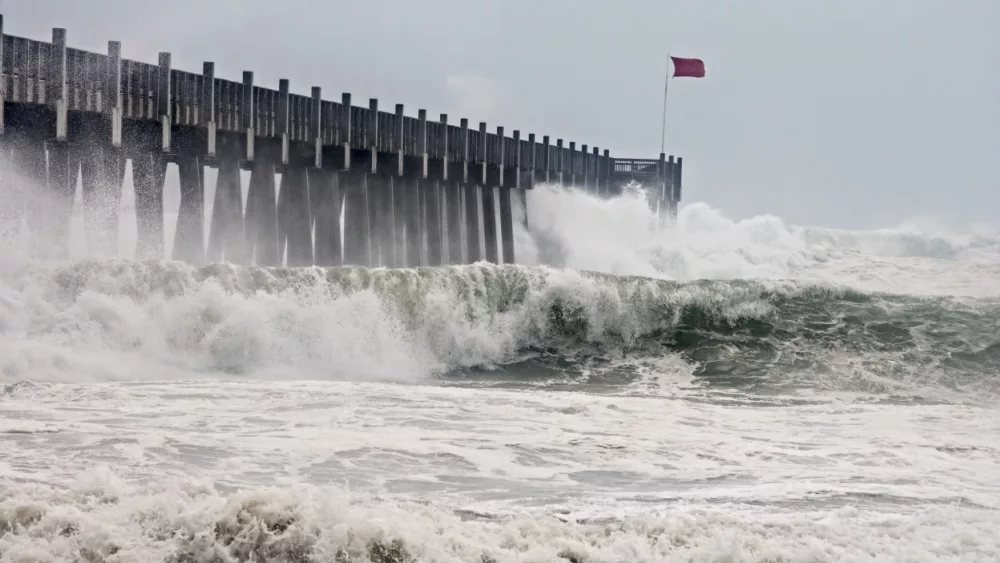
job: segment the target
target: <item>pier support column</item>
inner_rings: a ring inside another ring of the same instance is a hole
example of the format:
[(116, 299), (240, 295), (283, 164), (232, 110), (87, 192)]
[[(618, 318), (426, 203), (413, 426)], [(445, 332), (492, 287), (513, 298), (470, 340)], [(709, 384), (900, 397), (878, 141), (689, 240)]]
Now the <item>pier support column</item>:
[(220, 160), (219, 165), (208, 242), (208, 257), (211, 262), (224, 261), (236, 264), (245, 264), (247, 254), (244, 226), (243, 203), (238, 162), (235, 158), (228, 156)]
[(672, 188), (670, 198), (671, 196), (671, 215), (673, 219), (676, 219), (679, 203), (681, 199), (683, 158), (678, 156), (674, 164), (671, 168), (671, 184)]
[(135, 207), (137, 226), (137, 240), (135, 254), (137, 260), (163, 259), (164, 226), (163, 205), (163, 188), (167, 162), (161, 151), (151, 152), (142, 151), (132, 157), (132, 170), (135, 195)]
[(554, 167), (553, 160), (553, 149), (550, 143), (550, 136), (543, 136), (542, 149), (541, 170), (536, 169), (536, 177), (534, 180), (535, 183), (551, 183), (553, 180)]
[(498, 189), (502, 252), (503, 264), (511, 264), (515, 262), (514, 247), (513, 226), (512, 205), (511, 198), (513, 189), (502, 187)]
[(366, 186), (366, 174), (354, 171), (340, 172), (340, 185), (344, 195), (344, 264), (354, 266), (368, 266), (370, 262), (370, 240), (369, 205)]
[(20, 231), (20, 225), (22, 217), (22, 199), (18, 191), (18, 182), (16, 177), (19, 172), (12, 147), (12, 140), (8, 137), (0, 136), (0, 244), (16, 244)]
[(461, 185), (453, 181), (449, 181), (442, 184), (442, 192), (445, 198), (447, 234), (448, 262), (453, 265), (463, 264), (463, 253), (462, 191)]
[(611, 159), (609, 150), (604, 148), (601, 167), (600, 180), (602, 188), (601, 192), (607, 200), (615, 196), (611, 178), (614, 167), (613, 159)]
[(30, 244), (33, 253), (38, 253), (41, 240), (41, 234), (46, 228), (45, 215), (48, 203), (42, 195), (47, 192), (47, 154), (44, 140), (34, 135), (24, 134), (10, 140), (13, 160), (15, 164), (16, 173), (11, 183), (11, 187), (20, 200), (20, 204), (15, 207), (18, 213), (13, 219), (19, 223), (22, 211), (31, 235)]
[(111, 237), (112, 253), (118, 255), (118, 235), (120, 231), (120, 216), (119, 209), (125, 176), (125, 171), (128, 161), (123, 150), (119, 148), (113, 148), (106, 153), (105, 162), (105, 173), (110, 182), (109, 190), (110, 222), (114, 225), (113, 230), (108, 230)]
[[(69, 225), (79, 168), (79, 158), (66, 142), (53, 142), (48, 149), (48, 187), (49, 199), (45, 203), (45, 224), (37, 234), (42, 250), (46, 255), (54, 257), (64, 257), (68, 254), (69, 234)], [(160, 222), (162, 226), (162, 207)]]
[(485, 260), (491, 263), (498, 264), (500, 263), (498, 252), (497, 239), (496, 209), (495, 198), (495, 189), (491, 186), (482, 186), (482, 190), (481, 194), (482, 200), (483, 227), (485, 250)]
[(406, 267), (411, 268), (420, 267), (423, 263), (423, 224), (421, 195), (419, 189), (419, 181), (411, 178), (399, 178), (399, 184), (402, 189), (401, 195), (405, 203), (405, 209)]
[(119, 149), (103, 145), (95, 139), (90, 139), (84, 147), (80, 147), (82, 195), (84, 222), (89, 251), (104, 256), (117, 256), (119, 209), (125, 164), (125, 158)]
[(442, 243), (442, 223), (441, 186), (439, 182), (425, 179), (421, 181), (425, 201), (424, 210), (425, 229), (427, 240), (427, 266), (439, 266), (443, 264), (442, 255), (443, 248)]
[(396, 255), (397, 247), (395, 239), (396, 227), (394, 208), (392, 183), (389, 177), (377, 174), (368, 174), (366, 178), (371, 226), (372, 231), (371, 242), (371, 267), (377, 267), (382, 266), (391, 268), (397, 265)]
[(576, 175), (576, 157), (577, 153), (576, 148), (576, 143), (570, 140), (568, 150), (564, 153), (563, 178), (563, 185), (570, 188), (575, 187), (579, 188), (577, 181), (578, 179)]
[(257, 266), (280, 266), (283, 253), (279, 250), (278, 239), (277, 202), (275, 190), (275, 168), (274, 159), (268, 156), (258, 155), (253, 162), (248, 190), (245, 217), (245, 228), (248, 262), (252, 259)]
[(393, 196), (393, 205), (395, 252), (395, 267), (402, 268), (410, 267), (407, 255), (407, 244), (410, 237), (408, 229), (408, 215), (409, 203), (406, 190), (408, 185), (404, 176), (396, 175), (388, 177)]
[(556, 146), (554, 151), (553, 166), (554, 164), (553, 171), (550, 175), (550, 180), (562, 187), (568, 187), (565, 182), (566, 178), (565, 171), (565, 152), (562, 139), (557, 139)]
[(671, 217), (670, 213), (672, 193), (672, 185), (671, 170), (674, 164), (672, 155), (666, 162), (664, 153), (660, 153), (660, 159), (658, 165), (656, 183), (657, 192), (656, 197), (657, 201), (658, 221), (658, 228), (662, 230), (667, 227), (670, 222)]
[(480, 211), (479, 199), (480, 195), (480, 187), (475, 184), (470, 184), (465, 186), (465, 208), (467, 263), (474, 263), (480, 261), (482, 258), (480, 243), (480, 223), (479, 219)]
[(528, 228), (528, 216), (527, 193), (528, 189), (520, 188), (515, 190), (516, 194), (519, 199), (521, 209), (521, 213), (519, 219), (523, 227), (526, 229)]
[(600, 180), (600, 169), (599, 165), (600, 159), (599, 148), (595, 146), (592, 150), (592, 155), (589, 162), (591, 183), (592, 187), (592, 193), (599, 198), (602, 194)]
[(418, 181), (411, 178), (400, 178), (399, 183), (402, 190), (402, 195), (406, 209), (406, 217), (404, 221), (406, 228), (406, 268), (418, 268), (424, 264), (424, 244), (423, 215), (421, 206), (420, 187)]
[[(666, 164), (664, 158), (664, 153), (660, 153), (660, 157), (655, 169), (655, 176), (651, 177), (643, 178), (640, 184), (644, 192), (648, 207), (653, 214), (656, 221), (656, 229), (662, 229), (667, 224), (667, 203), (665, 197), (667, 190), (669, 190), (669, 182), (665, 176)], [(635, 173), (635, 167), (633, 163), (632, 172), (627, 181), (636, 182)], [(672, 156), (670, 164), (672, 165)]]
[(204, 221), (204, 181), (203, 164), (198, 156), (181, 156), (177, 162), (179, 174), (180, 192), (180, 203), (173, 245), (172, 258), (195, 264), (202, 264), (205, 258)]
[(283, 249), (287, 251), (287, 267), (309, 266), (313, 264), (313, 252), (309, 203), (309, 188), (307, 170), (301, 163), (292, 163), (286, 166), (282, 174), (277, 205), (278, 229), (278, 249), (280, 258)]
[(336, 172), (320, 169), (311, 169), (309, 173), (309, 185), (311, 200), (310, 204), (315, 240), (315, 260), (317, 265), (327, 267), (333, 267), (342, 265), (340, 220), (341, 208), (339, 181), (339, 176)]

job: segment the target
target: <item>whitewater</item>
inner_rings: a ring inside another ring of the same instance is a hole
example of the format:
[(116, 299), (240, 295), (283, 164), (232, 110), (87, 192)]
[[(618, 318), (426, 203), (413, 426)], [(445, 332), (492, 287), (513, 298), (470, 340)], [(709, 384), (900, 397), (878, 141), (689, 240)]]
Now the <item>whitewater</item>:
[[(1000, 235), (985, 229), (962, 233), (913, 224), (865, 232), (795, 226), (770, 215), (735, 221), (705, 203), (688, 204), (662, 232), (638, 188), (607, 201), (553, 185), (528, 192), (528, 226), (515, 229), (518, 265), (485, 264), (399, 270), (354, 268), (255, 268), (224, 263), (201, 266), (88, 255), (79, 216), (74, 219), (72, 260), (42, 260), (14, 247), (0, 254), (0, 562), (263, 561), (605, 562), (998, 561), (1000, 552)], [(124, 213), (120, 255), (132, 256), (135, 226)]]

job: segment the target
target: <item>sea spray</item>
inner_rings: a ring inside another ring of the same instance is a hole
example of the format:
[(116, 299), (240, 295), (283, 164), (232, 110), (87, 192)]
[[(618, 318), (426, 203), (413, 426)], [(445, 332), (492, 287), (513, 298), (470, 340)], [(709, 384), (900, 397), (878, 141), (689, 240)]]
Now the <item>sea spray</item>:
[(1000, 276), (1000, 234), (985, 229), (974, 233), (958, 233), (910, 225), (867, 231), (857, 231), (792, 225), (777, 216), (765, 215), (736, 219), (701, 201), (683, 205), (675, 222), (660, 230), (641, 190), (629, 190), (619, 197), (606, 200), (575, 189), (543, 184), (527, 193), (531, 224), (520, 240), (518, 260), (570, 268), (679, 280), (708, 279), (794, 279), (850, 285), (860, 289), (911, 294), (962, 295), (981, 297), (1000, 297), (1000, 286), (988, 281)]
[(783, 561), (840, 560), (997, 561), (998, 374), (998, 256), (994, 233), (959, 235), (907, 228), (860, 232), (797, 227), (771, 216), (733, 220), (704, 204), (687, 205), (666, 232), (652, 230), (647, 206), (631, 193), (607, 202), (573, 190), (541, 185), (529, 193), (529, 230), (516, 226), (519, 266), (478, 265), (407, 270), (261, 268), (219, 264), (199, 268), (167, 261), (138, 263), (77, 254), (63, 263), (14, 256), (0, 265), (0, 561), (473, 561)]
[[(850, 361), (865, 374), (864, 381), (831, 385), (871, 386), (871, 377), (896, 384), (938, 382), (953, 388), (993, 389), (995, 384), (980, 372), (995, 369), (993, 328), (1000, 319), (1000, 305), (989, 301), (876, 294), (833, 285), (779, 280), (682, 282), (528, 266), (475, 265), (397, 270), (356, 268), (257, 268), (218, 264), (198, 268), (175, 262), (84, 261), (66, 266), (39, 263), (4, 281), (0, 364), (7, 379), (150, 379), (174, 370), (192, 373), (262, 377), (371, 380), (416, 381), (470, 367), (504, 364), (527, 350), (573, 355), (575, 361), (592, 357), (657, 358), (673, 354), (689, 363), (696, 374), (727, 385), (830, 385), (832, 365)], [(90, 373), (89, 365), (104, 365), (105, 373)], [(927, 337), (945, 333), (955, 335), (949, 339)]]

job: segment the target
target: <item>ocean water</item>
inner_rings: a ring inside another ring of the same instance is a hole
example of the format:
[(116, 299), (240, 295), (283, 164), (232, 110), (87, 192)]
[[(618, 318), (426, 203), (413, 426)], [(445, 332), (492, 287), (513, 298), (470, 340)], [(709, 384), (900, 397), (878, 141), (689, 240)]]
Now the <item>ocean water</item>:
[[(544, 186), (529, 193), (530, 229), (517, 231), (518, 266), (476, 265), (408, 270), (253, 268), (85, 256), (77, 217), (74, 259), (52, 262), (7, 249), (0, 264), (0, 562), (227, 562), (231, 561), (644, 562), (998, 561), (1000, 549), (1000, 236), (988, 231), (957, 233), (915, 224), (874, 231), (844, 231), (794, 226), (770, 215), (734, 222), (704, 203), (684, 206), (676, 224), (659, 233), (639, 192), (604, 202), (573, 190)], [(134, 244), (134, 224), (120, 239), (125, 256)]]

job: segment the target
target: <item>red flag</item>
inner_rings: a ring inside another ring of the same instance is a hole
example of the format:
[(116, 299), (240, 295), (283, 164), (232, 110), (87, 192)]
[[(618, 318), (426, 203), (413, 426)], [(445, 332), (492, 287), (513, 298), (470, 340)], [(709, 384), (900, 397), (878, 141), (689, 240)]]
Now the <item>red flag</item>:
[(691, 58), (680, 58), (671, 56), (674, 69), (673, 77), (688, 77), (701, 78), (705, 76), (705, 67), (704, 63), (701, 59)]

